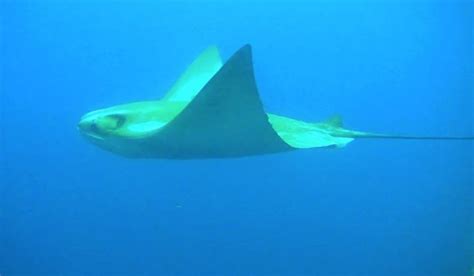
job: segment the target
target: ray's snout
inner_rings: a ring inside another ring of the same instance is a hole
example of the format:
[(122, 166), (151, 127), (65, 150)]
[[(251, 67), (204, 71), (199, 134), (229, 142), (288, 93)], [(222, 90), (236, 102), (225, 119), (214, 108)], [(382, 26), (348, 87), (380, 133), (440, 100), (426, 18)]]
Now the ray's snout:
[(78, 122), (77, 126), (78, 130), (83, 130), (86, 126), (85, 127), (85, 122), (83, 122), (82, 120)]
[(91, 130), (92, 126), (94, 123), (90, 121), (86, 120), (80, 120), (78, 124), (77, 125), (78, 129), (82, 131), (87, 131)]
[(93, 133), (98, 132), (96, 121), (92, 119), (88, 119), (82, 118), (81, 119), (77, 125), (79, 131), (80, 131), (83, 133)]
[(95, 119), (87, 118), (83, 118), (78, 122), (77, 127), (80, 133), (84, 135), (84, 136), (94, 140), (95, 141), (100, 140), (104, 140), (104, 138), (99, 128)]

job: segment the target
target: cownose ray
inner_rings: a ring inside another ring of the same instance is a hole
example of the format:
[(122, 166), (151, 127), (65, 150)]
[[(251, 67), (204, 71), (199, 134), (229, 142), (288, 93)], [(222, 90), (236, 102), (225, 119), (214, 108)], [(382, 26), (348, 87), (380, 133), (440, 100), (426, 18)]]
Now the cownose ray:
[(211, 47), (206, 50), (195, 60), (161, 100), (137, 102), (114, 106), (87, 113), (81, 118), (78, 127), (82, 135), (89, 141), (103, 149), (123, 156), (135, 158), (200, 159), (207, 158), (227, 158), (283, 152), (300, 149), (328, 147), (343, 147), (357, 138), (416, 139), (449, 139), (470, 140), (474, 137), (436, 137), (398, 136), (357, 131), (344, 128), (340, 117), (335, 116), (325, 121), (316, 123), (306, 122), (270, 113), (266, 113), (261, 102), (255, 80), (250, 45), (246, 45), (241, 48), (223, 65), (217, 47)]

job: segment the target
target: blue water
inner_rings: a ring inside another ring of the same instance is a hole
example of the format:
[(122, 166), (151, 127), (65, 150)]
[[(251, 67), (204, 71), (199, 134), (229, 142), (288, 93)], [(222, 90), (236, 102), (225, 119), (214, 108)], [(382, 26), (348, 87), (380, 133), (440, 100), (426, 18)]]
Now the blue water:
[(208, 45), (218, 45), (225, 59), (245, 43), (252, 43), (256, 76), (262, 99), (268, 111), (309, 121), (320, 121), (336, 113), (344, 117), (346, 127), (364, 131), (421, 135), (473, 135), (473, 6), (471, 1), (228, 1), (159, 1), (5, 1), (0, 2), (1, 30), (1, 82), (0, 275), (33, 274), (83, 274), (248, 275), (470, 275), (473, 258), (473, 142), (459, 141), (412, 141), (368, 140), (356, 141), (342, 149), (318, 149), (240, 159), (180, 161), (126, 159), (103, 151), (85, 141), (75, 128), (81, 115), (91, 110), (137, 100), (156, 99), (163, 95), (189, 63)]

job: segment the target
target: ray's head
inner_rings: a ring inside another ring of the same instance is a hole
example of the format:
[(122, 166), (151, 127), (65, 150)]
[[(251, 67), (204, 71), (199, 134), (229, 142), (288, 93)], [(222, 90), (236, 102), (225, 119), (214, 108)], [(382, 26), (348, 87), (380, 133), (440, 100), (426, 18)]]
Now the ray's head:
[(157, 102), (138, 102), (115, 106), (90, 112), (81, 117), (77, 127), (81, 134), (90, 142), (106, 150), (119, 154), (129, 156), (136, 155), (137, 149), (144, 138), (151, 137), (169, 121), (174, 113), (165, 108)]
[(137, 102), (128, 104), (120, 105), (115, 106), (90, 112), (82, 116), (78, 124), (78, 128), (83, 135), (96, 139), (103, 140), (114, 138), (142, 138), (153, 134), (164, 125), (171, 118), (161, 105), (155, 102)]
[(139, 136), (143, 136), (144, 132), (140, 132), (136, 131), (137, 126), (144, 120), (143, 116), (138, 109), (133, 108), (133, 105), (121, 105), (89, 112), (82, 116), (78, 124), (78, 130), (86, 140), (105, 150), (121, 155), (133, 157), (135, 150), (135, 138)]
[(127, 123), (127, 114), (123, 112), (108, 112), (104, 110), (100, 110), (92, 112), (83, 115), (78, 124), (78, 128), (80, 132), (84, 135), (93, 139), (102, 140), (113, 137), (120, 137), (124, 127)]

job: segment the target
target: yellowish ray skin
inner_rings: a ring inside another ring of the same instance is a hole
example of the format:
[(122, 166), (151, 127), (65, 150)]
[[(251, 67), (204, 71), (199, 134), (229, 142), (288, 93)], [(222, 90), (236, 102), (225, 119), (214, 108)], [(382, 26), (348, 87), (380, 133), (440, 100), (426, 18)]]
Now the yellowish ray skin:
[[(104, 137), (111, 136), (119, 137), (127, 139), (140, 139), (152, 136), (176, 117), (188, 104), (188, 102), (180, 101), (148, 101), (129, 103), (95, 111), (84, 115), (79, 126), (85, 129), (90, 128), (90, 124), (96, 124), (97, 128), (101, 130)], [(269, 122), (278, 135), (289, 145), (294, 148), (303, 148), (326, 147), (332, 146), (341, 147), (352, 141), (354, 138), (338, 137), (334, 135), (348, 135), (359, 133), (354, 131), (347, 130), (339, 126), (337, 122), (330, 121), (317, 123), (310, 123), (274, 114), (267, 113)], [(120, 127), (116, 127), (116, 117), (110, 115), (120, 115), (126, 117), (126, 121)]]
[[(91, 141), (101, 147), (120, 154), (135, 156), (139, 155), (151, 157), (137, 147), (149, 147), (149, 151), (167, 151), (166, 147), (162, 149), (156, 148), (156, 144), (151, 143), (147, 139), (152, 140), (164, 126), (173, 121), (188, 105), (211, 79), (223, 66), (217, 47), (209, 47), (191, 64), (162, 100), (137, 102), (115, 106), (91, 112), (83, 116), (79, 124), (79, 130)], [(278, 136), (286, 143), (276, 147), (278, 152), (292, 149), (335, 146), (340, 147), (350, 142), (354, 138), (342, 137), (336, 137), (332, 134), (339, 133), (344, 131), (337, 122), (326, 122), (313, 124), (273, 114), (267, 113), (267, 119)], [(196, 143), (194, 146), (203, 148), (207, 146)], [(166, 157), (175, 153), (164, 153), (164, 157)], [(242, 110), (254, 107), (245, 105)], [(138, 143), (139, 140), (143, 140), (142, 144)], [(219, 91), (220, 94), (228, 91)], [(213, 140), (211, 135), (209, 140)], [(182, 150), (192, 150), (184, 148)]]

